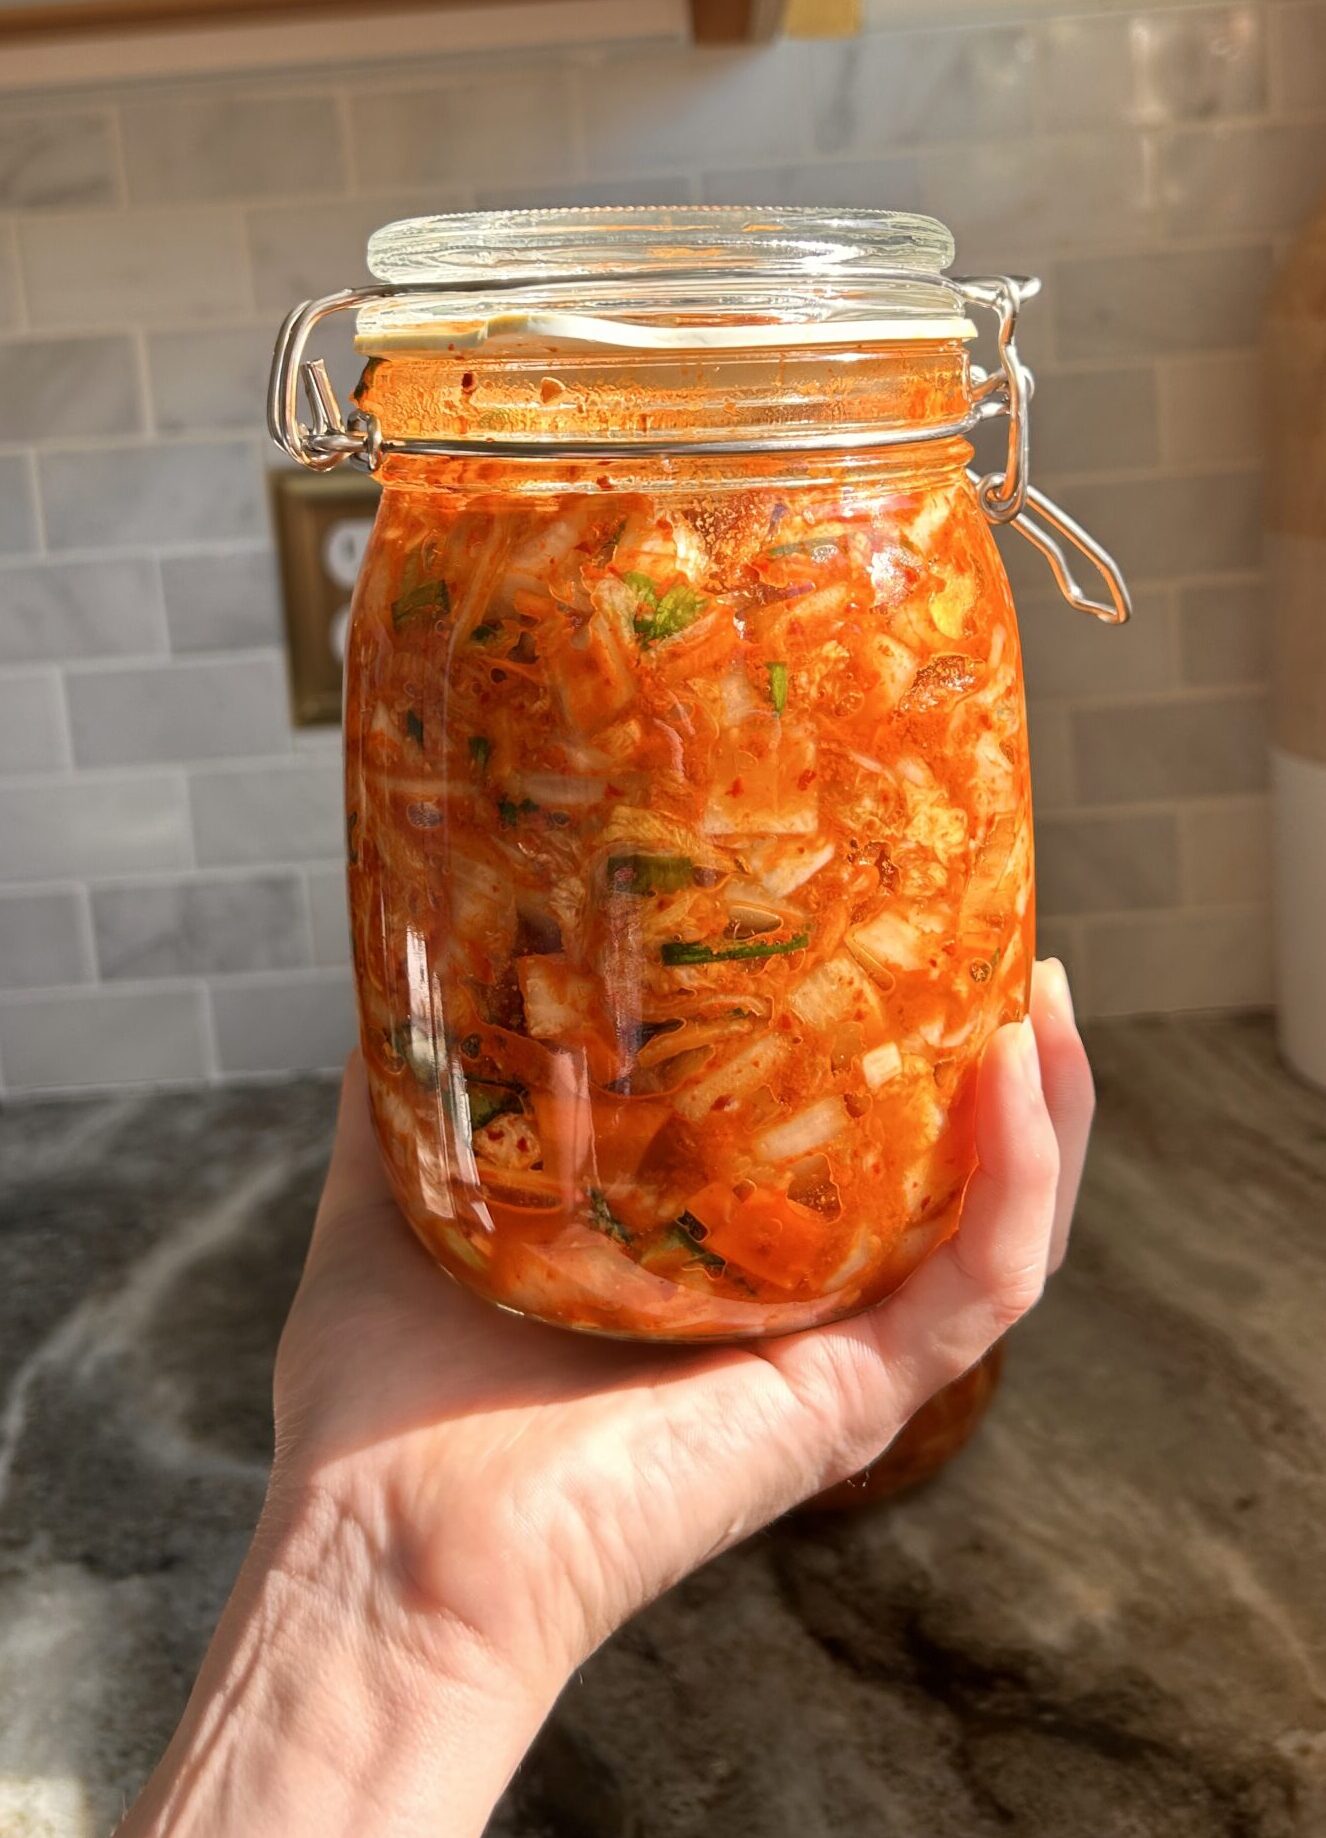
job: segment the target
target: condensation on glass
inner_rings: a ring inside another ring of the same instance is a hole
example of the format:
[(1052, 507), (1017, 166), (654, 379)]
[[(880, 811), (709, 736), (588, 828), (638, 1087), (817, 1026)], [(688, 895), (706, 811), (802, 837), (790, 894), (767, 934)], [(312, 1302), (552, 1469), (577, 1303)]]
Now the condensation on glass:
[[(729, 1339), (789, 1331), (851, 1313), (890, 1293), (956, 1226), (974, 1161), (973, 1086), (989, 1034), (1025, 1011), (1032, 954), (1032, 851), (1026, 732), (1016, 620), (990, 523), (1013, 522), (1046, 552), (1069, 599), (1104, 619), (1126, 617), (1126, 596), (1108, 557), (1027, 483), (1027, 374), (1016, 354), (1016, 314), (1034, 283), (951, 280), (949, 233), (928, 219), (888, 214), (643, 209), (432, 218), (389, 226), (369, 246), (378, 288), (310, 304), (286, 322), (272, 379), (273, 431), (292, 455), (320, 468), (350, 457), (373, 466), (384, 490), (351, 617), (346, 690), (347, 812), (352, 929), (364, 1055), (382, 1152), (402, 1209), (441, 1264), (492, 1301), (549, 1322), (620, 1336)], [(304, 342), (320, 318), (354, 306), (365, 367), (348, 423)], [(984, 481), (969, 474), (971, 430), (986, 416), (1008, 417), (1008, 460)], [(999, 361), (987, 375), (970, 361), (974, 316), (991, 312)], [(1073, 580), (1065, 544), (1099, 566), (1109, 597), (1093, 602)]]

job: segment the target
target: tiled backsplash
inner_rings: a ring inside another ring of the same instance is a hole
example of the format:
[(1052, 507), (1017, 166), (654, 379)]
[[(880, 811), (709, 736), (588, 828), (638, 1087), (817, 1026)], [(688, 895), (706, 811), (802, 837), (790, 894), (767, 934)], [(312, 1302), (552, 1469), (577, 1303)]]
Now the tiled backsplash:
[[(921, 7), (867, 0), (867, 38), (733, 53), (613, 46), (376, 70), (9, 99), (0, 129), (0, 940), (0, 1090), (257, 1074), (335, 1062), (350, 1037), (335, 735), (290, 731), (263, 481), (262, 388), (276, 320), (295, 299), (360, 279), (367, 231), (394, 216), (429, 209), (578, 200), (808, 201), (921, 208), (955, 227), (962, 267), (1040, 271), (1047, 293), (1027, 314), (1026, 346), (1042, 383), (1035, 406), (1037, 476), (1117, 549), (1136, 587), (1137, 620), (1125, 633), (1098, 629), (1057, 602), (1039, 559), (1017, 542), (1008, 553), (1023, 612), (1035, 746), (1044, 945), (1069, 957), (1083, 1008), (1099, 1012), (1264, 1001), (1268, 996), (1262, 700), (1266, 625), (1259, 571), (1256, 338), (1275, 256), (1326, 183), (1326, 5), (1320, 0), (1161, 8)], [(332, 368), (348, 387), (351, 358), (342, 334)]]

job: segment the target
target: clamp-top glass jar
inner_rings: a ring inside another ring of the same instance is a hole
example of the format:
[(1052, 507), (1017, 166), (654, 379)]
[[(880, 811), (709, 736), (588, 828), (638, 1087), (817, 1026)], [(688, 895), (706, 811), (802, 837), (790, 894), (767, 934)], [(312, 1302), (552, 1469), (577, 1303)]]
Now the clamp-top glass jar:
[[(1034, 283), (949, 279), (952, 242), (941, 224), (901, 214), (639, 209), (439, 217), (392, 225), (371, 239), (370, 267), (386, 284), (303, 306), (286, 322), (272, 378), (272, 431), (292, 456), (321, 469), (351, 456), (375, 468), (384, 490), (354, 603), (348, 651), (346, 726), (351, 912), (364, 1053), (382, 1150), (404, 1212), (444, 1267), (493, 1300), (546, 1321), (630, 1337), (732, 1338), (792, 1330), (858, 1310), (892, 1290), (956, 1225), (973, 1158), (974, 1069), (992, 1029), (1024, 1012), (1033, 945), (1030, 809), (1019, 639), (990, 521), (1014, 521), (1046, 551), (1070, 600), (1106, 619), (1126, 617), (1125, 592), (1109, 559), (1026, 484), (1028, 376), (1015, 351), (1015, 316)], [(302, 361), (312, 326), (338, 307), (356, 307), (365, 369), (347, 427), (321, 364)], [(982, 482), (967, 474), (969, 431), (990, 414), (1009, 415), (1008, 465)], [(967, 356), (974, 307), (997, 317), (1001, 368), (988, 377)], [(1047, 524), (1098, 564), (1111, 598), (1086, 600)], [(314, 419), (298, 420), (302, 376)]]

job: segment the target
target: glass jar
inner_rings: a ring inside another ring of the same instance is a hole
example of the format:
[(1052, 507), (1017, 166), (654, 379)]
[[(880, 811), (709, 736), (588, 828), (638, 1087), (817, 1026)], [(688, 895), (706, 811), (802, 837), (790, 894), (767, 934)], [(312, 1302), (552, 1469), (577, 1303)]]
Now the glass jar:
[[(845, 1315), (878, 1301), (956, 1228), (973, 1160), (975, 1068), (993, 1028), (1024, 1013), (1034, 943), (1029, 785), (1018, 632), (990, 521), (1014, 521), (1049, 553), (1069, 597), (1104, 618), (1127, 614), (1109, 558), (1026, 486), (1026, 394), (1013, 331), (1029, 283), (952, 281), (944, 226), (901, 214), (643, 210), (502, 213), (397, 223), (371, 239), (370, 267), (387, 285), (304, 306), (285, 325), (273, 374), (272, 427), (288, 453), (319, 468), (351, 456), (374, 467), (384, 489), (352, 609), (345, 706), (350, 898), (362, 1041), (378, 1135), (399, 1204), (443, 1267), (493, 1301), (544, 1321), (612, 1335), (678, 1340), (779, 1334)], [(321, 365), (301, 358), (310, 329), (338, 306), (356, 306), (365, 369), (346, 425)], [(1009, 414), (1009, 464), (982, 482), (966, 471), (977, 420)], [(1072, 580), (1046, 520), (1103, 568), (1112, 600), (1091, 603)], [(998, 318), (1000, 369), (987, 377), (968, 358), (976, 307)], [(301, 375), (314, 420), (298, 420)]]

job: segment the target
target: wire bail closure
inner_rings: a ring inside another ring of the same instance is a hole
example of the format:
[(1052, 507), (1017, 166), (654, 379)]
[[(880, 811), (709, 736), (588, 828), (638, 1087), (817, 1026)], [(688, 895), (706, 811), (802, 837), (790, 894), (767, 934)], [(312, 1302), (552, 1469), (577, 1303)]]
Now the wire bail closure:
[[(967, 434), (986, 419), (1008, 416), (1007, 445), (1004, 468), (981, 476), (969, 470), (982, 510), (992, 525), (1010, 525), (1045, 556), (1062, 596), (1072, 607), (1106, 623), (1121, 624), (1131, 617), (1131, 599), (1121, 571), (1107, 550), (1051, 499), (1031, 486), (1029, 408), (1035, 380), (1017, 351), (1016, 330), (1022, 304), (1040, 291), (1039, 278), (1006, 276), (960, 278), (929, 276), (954, 292), (967, 305), (994, 313), (1000, 370), (989, 375), (973, 365), (973, 412), (958, 423), (920, 429), (886, 429), (739, 440), (630, 442), (633, 454), (672, 455), (839, 449), (904, 445)], [(560, 451), (576, 457), (610, 457), (625, 450), (621, 444), (605, 442), (544, 443), (495, 439), (395, 440), (384, 438), (375, 416), (356, 409), (344, 418), (324, 361), (304, 357), (311, 333), (329, 316), (408, 296), (470, 291), (470, 284), (429, 282), (347, 289), (297, 306), (285, 319), (276, 340), (268, 392), (268, 427), (275, 444), (293, 460), (316, 472), (327, 472), (346, 461), (373, 472), (387, 453), (448, 457), (480, 454), (532, 458)], [(1092, 598), (1079, 584), (1065, 549), (1065, 543), (1093, 566), (1103, 580), (1109, 599)], [(520, 277), (487, 285), (513, 288), (529, 284)], [(309, 421), (301, 420), (300, 387), (307, 397)], [(639, 277), (626, 271), (609, 279), (630, 280)]]

